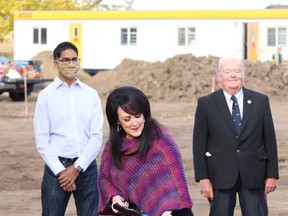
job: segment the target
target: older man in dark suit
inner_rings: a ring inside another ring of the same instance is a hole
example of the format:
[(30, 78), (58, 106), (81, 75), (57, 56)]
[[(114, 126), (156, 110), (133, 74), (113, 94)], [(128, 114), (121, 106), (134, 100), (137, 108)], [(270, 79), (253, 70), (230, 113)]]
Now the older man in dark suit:
[(195, 180), (200, 183), (200, 193), (210, 201), (210, 216), (233, 216), (236, 200), (236, 194), (238, 194), (242, 215), (247, 216), (268, 216), (268, 210), (266, 198), (267, 194), (275, 190), (277, 185), (277, 179), (279, 178), (277, 148), (275, 132), (268, 97), (263, 94), (247, 89), (243, 87), (244, 75), (245, 68), (241, 60), (236, 57), (226, 57), (219, 60), (217, 71), (217, 78), (222, 88), (206, 96), (199, 98), (195, 115), (195, 119), (193, 139), (193, 153), (195, 176)]

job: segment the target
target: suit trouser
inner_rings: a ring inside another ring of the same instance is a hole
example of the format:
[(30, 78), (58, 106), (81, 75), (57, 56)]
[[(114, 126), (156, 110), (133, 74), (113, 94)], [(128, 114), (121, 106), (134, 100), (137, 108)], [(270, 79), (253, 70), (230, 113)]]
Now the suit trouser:
[[(243, 185), (240, 175), (239, 176), (236, 184), (233, 188), (229, 189), (214, 190), (214, 200), (210, 201), (209, 199), (210, 207), (210, 216), (233, 216), (236, 203), (236, 195), (238, 192), (240, 206), (241, 210), (242, 216), (268, 216), (268, 210), (266, 197), (264, 195), (264, 189), (248, 189)], [(264, 188), (264, 182), (262, 187)]]

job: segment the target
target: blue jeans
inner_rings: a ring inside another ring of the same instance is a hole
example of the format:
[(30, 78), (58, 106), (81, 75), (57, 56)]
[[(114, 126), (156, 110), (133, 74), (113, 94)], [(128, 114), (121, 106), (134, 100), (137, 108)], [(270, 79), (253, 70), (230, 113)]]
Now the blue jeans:
[[(42, 216), (64, 216), (71, 194), (73, 193), (74, 198), (78, 216), (98, 216), (97, 212), (99, 197), (97, 185), (97, 178), (98, 174), (97, 167), (95, 159), (89, 166), (85, 172), (81, 172), (78, 176), (75, 182), (76, 186), (76, 190), (73, 192), (67, 192), (63, 190), (60, 186), (58, 179), (46, 164), (44, 168), (44, 174), (42, 182), (41, 194), (42, 206)], [(61, 161), (64, 166), (68, 167), (72, 165), (74, 161)]]

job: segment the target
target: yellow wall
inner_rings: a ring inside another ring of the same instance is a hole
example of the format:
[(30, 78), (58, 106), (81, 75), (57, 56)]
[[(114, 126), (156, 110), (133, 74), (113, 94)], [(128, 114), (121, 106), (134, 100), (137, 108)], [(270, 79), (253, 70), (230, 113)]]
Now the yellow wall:
[(288, 10), (284, 9), (279, 10), (275, 9), (270, 9), (268, 10), (202, 10), (160, 11), (16, 11), (14, 14), (14, 19), (17, 20), (74, 20), (97, 19), (284, 19), (288, 18)]

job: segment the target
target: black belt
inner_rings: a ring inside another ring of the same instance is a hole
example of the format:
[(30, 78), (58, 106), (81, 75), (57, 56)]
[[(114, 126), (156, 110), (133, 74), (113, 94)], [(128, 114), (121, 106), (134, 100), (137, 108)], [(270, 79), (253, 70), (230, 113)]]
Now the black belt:
[(74, 163), (78, 158), (79, 157), (75, 158), (69, 158), (59, 157), (59, 160), (62, 162), (73, 162)]

